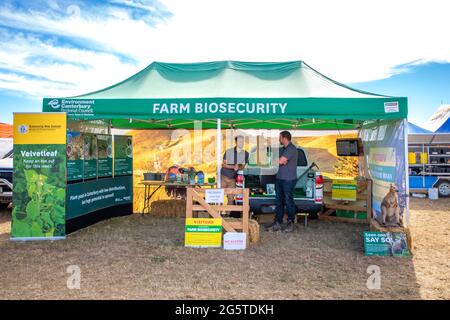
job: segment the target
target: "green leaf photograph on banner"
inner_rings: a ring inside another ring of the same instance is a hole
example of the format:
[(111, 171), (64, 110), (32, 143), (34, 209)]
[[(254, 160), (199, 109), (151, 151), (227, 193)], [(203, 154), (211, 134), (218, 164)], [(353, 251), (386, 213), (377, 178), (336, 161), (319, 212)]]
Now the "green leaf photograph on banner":
[(30, 237), (56, 237), (65, 236), (65, 209), (66, 187), (65, 181), (66, 169), (66, 145), (29, 145), (23, 144), (14, 146), (14, 177), (13, 196), (14, 208), (12, 212), (12, 227), (11, 234), (13, 238)]

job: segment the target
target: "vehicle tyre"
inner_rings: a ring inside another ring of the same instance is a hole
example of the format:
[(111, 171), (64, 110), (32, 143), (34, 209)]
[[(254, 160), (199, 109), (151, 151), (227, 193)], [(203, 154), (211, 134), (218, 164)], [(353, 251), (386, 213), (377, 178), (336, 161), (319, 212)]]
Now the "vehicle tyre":
[(10, 203), (0, 203), (0, 210), (3, 210), (8, 208), (9, 204)]
[(309, 215), (309, 219), (315, 220), (319, 218), (318, 216), (318, 212), (310, 212)]
[(436, 187), (438, 189), (439, 197), (449, 197), (450, 195), (450, 181), (444, 180), (437, 183)]

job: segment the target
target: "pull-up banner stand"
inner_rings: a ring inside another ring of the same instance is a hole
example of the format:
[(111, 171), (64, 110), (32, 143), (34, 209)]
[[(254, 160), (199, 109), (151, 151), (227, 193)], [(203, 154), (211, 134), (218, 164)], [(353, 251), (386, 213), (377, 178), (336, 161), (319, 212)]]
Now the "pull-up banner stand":
[(14, 117), (13, 182), (13, 202), (11, 240), (52, 240), (65, 238), (66, 192), (66, 113), (15, 113)]

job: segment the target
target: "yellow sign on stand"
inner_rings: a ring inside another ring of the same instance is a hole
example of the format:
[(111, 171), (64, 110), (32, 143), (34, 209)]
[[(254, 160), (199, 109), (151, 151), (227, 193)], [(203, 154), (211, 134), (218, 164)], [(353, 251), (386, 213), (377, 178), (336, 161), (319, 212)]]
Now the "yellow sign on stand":
[(332, 190), (332, 199), (335, 200), (341, 200), (356, 201), (357, 191), (357, 184), (356, 180), (352, 179), (333, 179)]
[(14, 113), (14, 144), (66, 144), (66, 113)]
[(185, 246), (188, 247), (204, 248), (213, 247), (222, 247), (222, 219), (218, 218), (187, 218), (185, 228)]

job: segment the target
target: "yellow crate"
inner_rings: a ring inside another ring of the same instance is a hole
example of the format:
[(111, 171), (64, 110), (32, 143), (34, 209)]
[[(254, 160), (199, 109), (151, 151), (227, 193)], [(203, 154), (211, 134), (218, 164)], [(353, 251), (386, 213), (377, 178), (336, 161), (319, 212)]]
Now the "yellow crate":
[(409, 164), (416, 164), (416, 156), (415, 152), (409, 152), (408, 155), (408, 160)]
[(428, 162), (428, 154), (423, 152), (421, 152), (420, 155), (420, 163), (423, 164), (427, 164)]

